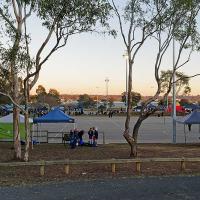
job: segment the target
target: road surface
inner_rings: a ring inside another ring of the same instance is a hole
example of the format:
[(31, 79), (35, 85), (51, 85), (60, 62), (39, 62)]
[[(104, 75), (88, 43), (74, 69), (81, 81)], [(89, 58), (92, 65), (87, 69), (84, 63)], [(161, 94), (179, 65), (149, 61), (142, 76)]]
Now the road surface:
[(184, 177), (176, 176), (173, 177), (148, 177), (144, 178), (112, 179), (89, 181), (81, 181), (39, 184), (30, 186), (10, 187), (0, 187), (0, 199), (5, 200), (196, 200), (200, 199), (200, 176), (186, 176)]

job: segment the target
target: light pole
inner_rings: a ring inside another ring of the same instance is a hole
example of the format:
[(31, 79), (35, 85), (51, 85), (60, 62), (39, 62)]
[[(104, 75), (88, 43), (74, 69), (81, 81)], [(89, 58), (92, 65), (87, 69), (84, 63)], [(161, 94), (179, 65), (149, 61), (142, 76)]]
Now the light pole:
[(175, 41), (173, 38), (173, 142), (175, 145), (176, 141), (176, 77), (175, 62)]
[(98, 113), (98, 88), (100, 87), (96, 87), (97, 91), (97, 115)]
[(108, 87), (109, 79), (107, 78), (105, 79), (106, 85), (106, 111), (108, 108)]
[(126, 50), (125, 54), (123, 54), (124, 59), (125, 57), (126, 63), (126, 93), (125, 91), (126, 95), (125, 93), (125, 99), (126, 111), (127, 113), (128, 101), (128, 68), (127, 70), (128, 66), (128, 54)]

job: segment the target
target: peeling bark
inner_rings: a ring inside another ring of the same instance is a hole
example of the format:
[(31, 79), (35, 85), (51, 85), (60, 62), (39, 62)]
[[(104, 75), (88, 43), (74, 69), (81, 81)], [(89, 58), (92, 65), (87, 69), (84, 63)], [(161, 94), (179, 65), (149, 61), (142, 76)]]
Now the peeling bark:
[(24, 161), (28, 162), (29, 161), (29, 157), (30, 141), (30, 128), (29, 119), (28, 106), (27, 108), (28, 102), (29, 92), (28, 83), (29, 82), (25, 81), (24, 86), (24, 90), (25, 104), (26, 108), (24, 109), (26, 110), (25, 117), (25, 127), (26, 137), (25, 152), (24, 157)]

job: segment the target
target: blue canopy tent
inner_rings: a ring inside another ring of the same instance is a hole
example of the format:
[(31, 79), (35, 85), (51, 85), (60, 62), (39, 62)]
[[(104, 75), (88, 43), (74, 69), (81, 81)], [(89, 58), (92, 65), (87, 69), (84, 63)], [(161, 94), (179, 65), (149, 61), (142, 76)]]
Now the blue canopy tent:
[(187, 104), (183, 106), (185, 110), (186, 109), (195, 110), (200, 109), (200, 106), (195, 104)]
[[(38, 124), (47, 123), (73, 123), (75, 128), (75, 119), (70, 117), (71, 116), (67, 115), (62, 111), (58, 109), (55, 109), (51, 111), (45, 115), (41, 116), (42, 117), (34, 118), (32, 123), (37, 125), (37, 140), (38, 138)], [(48, 141), (48, 137), (49, 137), (47, 133), (47, 143)]]
[(33, 123), (37, 124), (38, 123), (75, 123), (75, 120), (69, 116), (65, 114), (65, 113), (58, 109), (53, 109), (55, 110), (51, 111), (45, 115), (41, 116), (42, 117), (35, 118), (33, 119)]
[(176, 120), (178, 123), (184, 124), (184, 128), (185, 140), (185, 144), (186, 142), (186, 138), (185, 125), (199, 124), (199, 134), (200, 132), (200, 111), (197, 110), (193, 111), (193, 112), (189, 114), (184, 117), (180, 118)]

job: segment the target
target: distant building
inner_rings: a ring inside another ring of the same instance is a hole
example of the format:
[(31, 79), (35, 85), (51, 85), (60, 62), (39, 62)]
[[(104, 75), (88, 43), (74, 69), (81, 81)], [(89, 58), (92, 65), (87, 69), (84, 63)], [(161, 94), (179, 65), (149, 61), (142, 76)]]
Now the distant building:
[(121, 108), (126, 108), (125, 102), (118, 101), (114, 101), (113, 104), (112, 108), (120, 109)]

